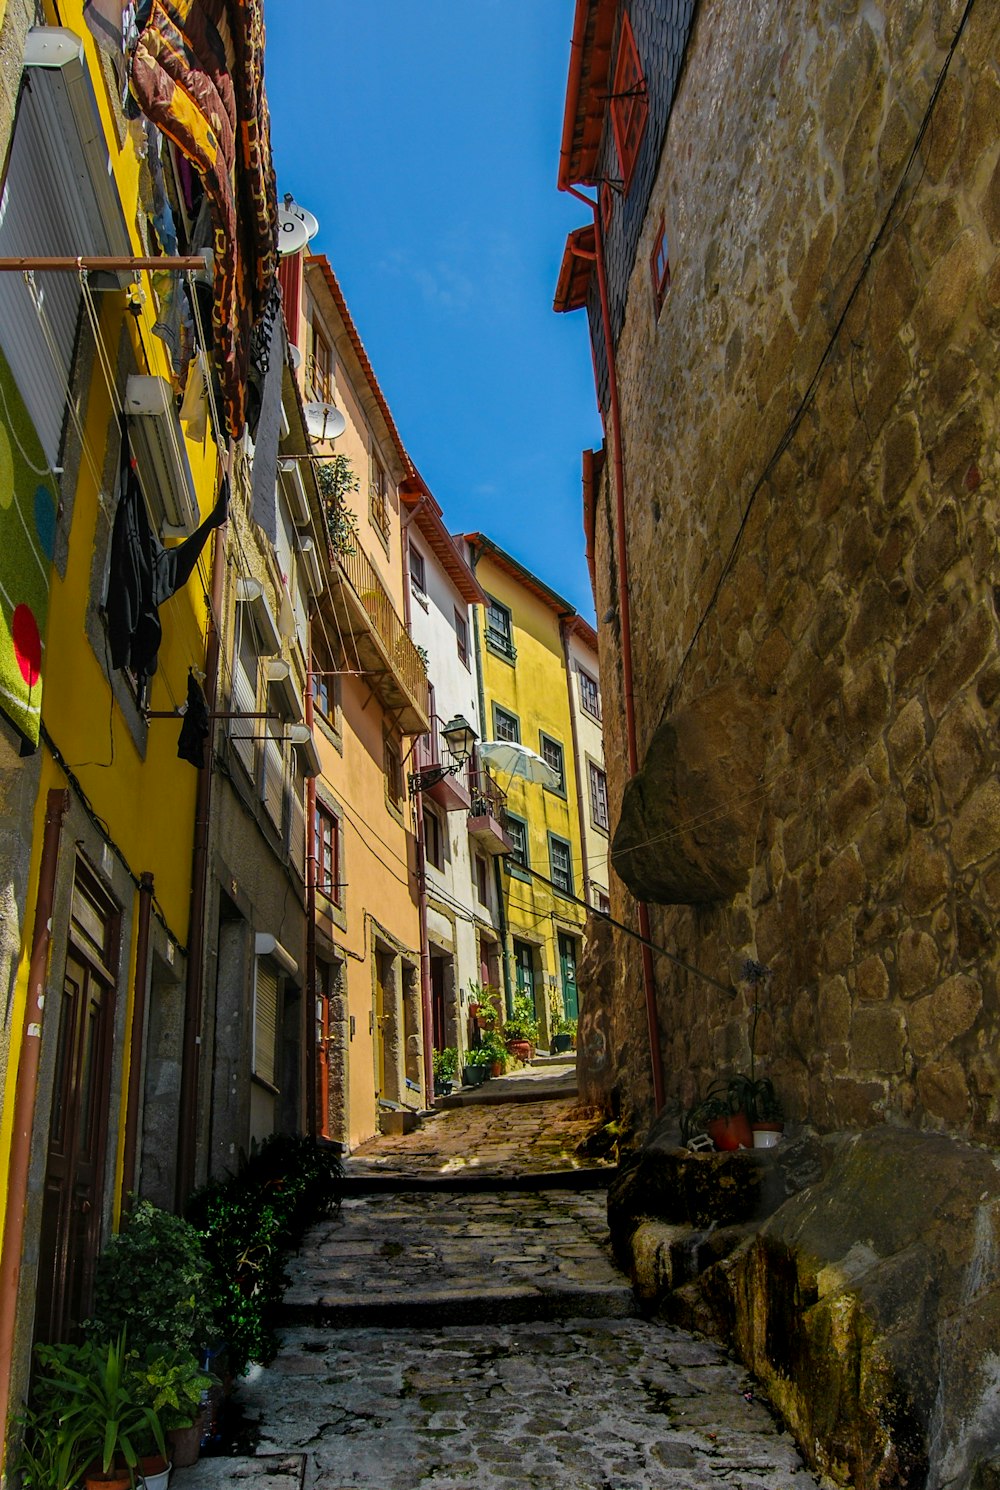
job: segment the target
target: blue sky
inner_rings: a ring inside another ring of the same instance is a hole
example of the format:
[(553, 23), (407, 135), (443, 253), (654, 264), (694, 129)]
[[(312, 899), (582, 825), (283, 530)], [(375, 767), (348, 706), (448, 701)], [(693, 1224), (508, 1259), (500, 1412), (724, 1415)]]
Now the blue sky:
[(328, 254), (405, 443), (454, 531), (482, 529), (593, 620), (582, 530), (580, 451), (601, 440), (584, 312), (557, 317), (550, 309), (566, 234), (585, 220), (586, 208), (556, 191), (556, 180), (573, 11), (572, 0), (381, 0), (365, 5), (336, 0), (274, 0), (267, 6), (266, 75), (279, 194), (290, 191), (321, 223), (314, 249)]

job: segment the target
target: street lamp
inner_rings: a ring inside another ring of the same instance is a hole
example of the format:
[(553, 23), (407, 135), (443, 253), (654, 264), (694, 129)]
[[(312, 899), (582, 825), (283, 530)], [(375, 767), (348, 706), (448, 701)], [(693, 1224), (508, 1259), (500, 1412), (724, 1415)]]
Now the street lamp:
[(410, 796), (428, 790), (448, 776), (456, 773), (471, 757), (478, 737), (474, 729), (462, 715), (456, 715), (442, 728), (441, 733), (452, 759), (452, 764), (448, 766), (437, 764), (422, 771), (410, 774), (408, 782)]

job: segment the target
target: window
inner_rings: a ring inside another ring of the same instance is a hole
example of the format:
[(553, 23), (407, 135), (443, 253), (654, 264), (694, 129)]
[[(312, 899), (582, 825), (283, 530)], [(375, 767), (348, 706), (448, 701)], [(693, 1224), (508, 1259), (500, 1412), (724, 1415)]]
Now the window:
[(518, 717), (495, 703), (493, 707), (494, 717), (494, 739), (514, 743), (520, 743), (520, 729)]
[[(257, 644), (247, 606), (238, 607), (240, 634), (233, 666), (230, 707), (235, 716), (253, 715), (257, 708), (258, 672), (259, 666)], [(256, 781), (256, 738), (259, 721), (251, 717), (233, 717), (229, 723), (229, 732), (234, 751), (252, 780)]]
[(564, 754), (562, 745), (554, 739), (540, 732), (540, 752), (544, 760), (558, 775), (558, 784), (554, 787), (546, 789), (556, 791), (565, 796), (566, 792), (564, 770)]
[(457, 650), (460, 661), (467, 669), (470, 665), (468, 627), (466, 618), (456, 606), (454, 614)]
[(314, 324), (312, 330), (313, 348), (311, 362), (309, 368), (309, 391), (318, 402), (331, 402), (331, 355), (329, 346), (318, 327)]
[(475, 858), (476, 884), (479, 901), (484, 905), (489, 905), (489, 882), (487, 861), (483, 855), (477, 854)]
[(661, 217), (658, 231), (650, 261), (655, 310), (657, 317), (660, 312), (670, 285), (671, 278), (669, 258), (669, 248), (664, 219)]
[(550, 878), (557, 888), (563, 890), (569, 894), (573, 894), (571, 847), (568, 842), (549, 834)]
[(516, 659), (516, 650), (513, 644), (512, 616), (510, 610), (489, 596), (486, 611), (486, 643), (490, 650), (512, 662)]
[(507, 815), (506, 830), (512, 844), (512, 852), (506, 859), (507, 868), (512, 872), (517, 873), (528, 869), (528, 846), (527, 825), (525, 821), (509, 813)]
[(384, 767), (386, 794), (391, 804), (397, 807), (401, 806), (403, 797), (402, 784), (402, 770), (400, 753), (398, 745), (390, 735), (386, 734), (384, 738)]
[(272, 1087), (275, 1083), (278, 1003), (278, 980), (276, 972), (269, 963), (258, 958), (256, 965), (253, 1012), (253, 1074)]
[(622, 174), (624, 192), (628, 192), (634, 171), (648, 116), (648, 95), (644, 76), (628, 14), (623, 14), (610, 106), (612, 126)]
[(426, 596), (426, 570), (424, 556), (411, 545), (409, 549), (409, 570), (412, 589), (420, 596)]
[(338, 817), (317, 801), (315, 812), (314, 835), (314, 849), (316, 864), (316, 892), (337, 907), (342, 906), (341, 861), (341, 831)]
[(595, 826), (605, 831), (609, 831), (609, 819), (607, 789), (607, 780), (605, 771), (589, 761), (589, 777), (592, 820)]
[(443, 824), (437, 814), (425, 804), (424, 809), (424, 831), (426, 856), (429, 863), (439, 871), (443, 871), (445, 863), (445, 841)]
[(611, 912), (611, 904), (609, 896), (599, 889), (596, 893), (597, 909), (600, 914), (610, 916)]
[(384, 542), (388, 544), (390, 529), (388, 498), (388, 477), (384, 468), (373, 450), (371, 456), (370, 489), (370, 516), (373, 524), (379, 532)]
[(601, 706), (598, 682), (581, 668), (579, 674), (581, 705), (584, 711), (597, 720), (601, 720)]

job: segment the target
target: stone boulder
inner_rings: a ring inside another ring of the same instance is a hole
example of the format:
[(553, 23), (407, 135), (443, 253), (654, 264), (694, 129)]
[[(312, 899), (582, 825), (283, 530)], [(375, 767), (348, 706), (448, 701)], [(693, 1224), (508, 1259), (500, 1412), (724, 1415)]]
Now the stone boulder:
[(730, 681), (714, 688), (665, 719), (654, 734), (641, 769), (625, 788), (620, 821), (613, 840), (612, 859), (614, 868), (638, 900), (666, 904), (696, 904), (728, 899), (746, 886), (753, 861), (761, 809), (760, 787), (764, 761), (764, 712), (762, 702), (742, 681)]
[(1000, 1175), (991, 1154), (940, 1135), (883, 1127), (824, 1144), (831, 1161), (816, 1182), (781, 1205), (748, 1240), (670, 1296), (663, 1311), (671, 1321), (724, 1337), (758, 1377), (812, 1464), (839, 1483), (874, 1490), (965, 1490), (993, 1484), (1000, 1439)]

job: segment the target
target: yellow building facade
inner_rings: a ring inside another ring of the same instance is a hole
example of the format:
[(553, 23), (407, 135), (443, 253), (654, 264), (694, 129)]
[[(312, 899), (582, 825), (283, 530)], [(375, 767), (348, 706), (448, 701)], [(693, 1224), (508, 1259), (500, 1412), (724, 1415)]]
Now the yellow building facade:
[(547, 1046), (556, 1022), (577, 1015), (576, 973), (586, 918), (580, 800), (563, 624), (575, 616), (575, 609), (483, 534), (464, 535), (475, 574), (487, 597), (486, 606), (476, 606), (476, 638), (482, 686), (481, 707), (485, 739), (517, 742), (543, 758), (558, 773), (558, 786), (544, 786), (495, 769), (496, 782), (506, 794), (506, 829), (514, 851), (497, 863), (503, 910), (504, 959), (501, 971), (508, 1010), (517, 994), (527, 995), (534, 1004), (541, 1044)]
[[(0, 10), (4, 89), (0, 104), (0, 258), (27, 258), (31, 271), (0, 271), (0, 980), (2, 984), (0, 1160), (0, 1430), (26, 1385), (32, 1339), (62, 1339), (88, 1311), (94, 1262), (140, 1179), (150, 1063), (173, 1091), (169, 1143), (176, 1147), (191, 936), (192, 862), (200, 771), (177, 753), (189, 683), (204, 675), (222, 470), (232, 426), (227, 402), (213, 421), (203, 393), (192, 400), (186, 425), (177, 416), (185, 374), (209, 345), (216, 290), (199, 245), (165, 240), (163, 170), (174, 161), (163, 136), (121, 110), (119, 60), (98, 49), (79, 0), (36, 6), (13, 0)], [(204, 278), (206, 330), (198, 309), (182, 314), (181, 274)], [(41, 260), (97, 256), (111, 264), (53, 272)], [(187, 265), (151, 274), (141, 265), (166, 254)], [(147, 1041), (155, 1005), (163, 1048), (150, 1051)]]

